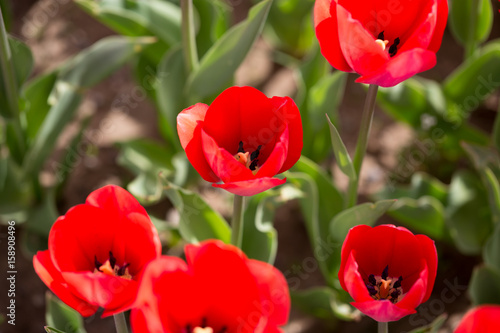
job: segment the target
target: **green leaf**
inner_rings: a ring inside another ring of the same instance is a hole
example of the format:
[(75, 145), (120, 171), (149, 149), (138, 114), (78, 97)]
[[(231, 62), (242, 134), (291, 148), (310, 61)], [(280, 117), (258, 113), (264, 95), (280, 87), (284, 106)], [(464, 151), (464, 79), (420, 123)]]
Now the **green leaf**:
[(474, 165), (481, 177), (483, 184), (487, 190), (488, 196), (488, 200), (490, 207), (493, 220), (494, 223), (500, 223), (500, 187), (498, 179), (492, 170), (492, 168), (500, 171), (500, 159), (496, 150), (491, 148), (474, 145), (463, 142), (462, 146), (471, 160), (472, 160)]
[(475, 268), (473, 272), (468, 291), (474, 305), (487, 304), (500, 304), (500, 271), (490, 267), (486, 266), (481, 266)]
[(84, 328), (83, 320), (79, 313), (62, 302), (50, 292), (47, 292), (46, 295), (46, 319), (48, 327), (57, 327), (58, 330), (62, 330), (67, 333), (84, 333), (86, 332)]
[(377, 200), (406, 197), (414, 199), (418, 199), (424, 196), (431, 196), (438, 200), (445, 205), (447, 199), (448, 193), (447, 185), (444, 184), (439, 180), (430, 175), (423, 172), (417, 172), (412, 175), (410, 186), (401, 186), (395, 187), (388, 186), (374, 196)]
[(51, 107), (49, 103), (49, 97), (56, 81), (57, 77), (57, 72), (54, 71), (37, 77), (26, 85), (22, 93), (24, 96), (26, 101), (25, 105), (24, 114), (26, 121), (26, 133), (30, 144), (35, 137)]
[[(329, 181), (325, 181), (321, 174), (316, 174), (316, 179), (306, 172), (287, 172), (286, 176), (289, 181), (302, 191), (303, 195), (298, 199), (301, 206), (302, 212), (306, 223), (306, 227), (311, 244), (317, 257), (319, 266), (326, 281), (330, 286), (334, 286), (334, 281), (337, 280), (337, 271), (340, 264), (340, 250), (341, 244), (335, 243), (329, 233), (329, 222), (336, 213), (331, 211), (332, 206), (342, 203), (342, 199), (337, 200), (333, 197), (337, 194)], [(297, 164), (293, 167), (297, 170)], [(304, 158), (302, 155), (300, 162)]]
[[(275, 0), (269, 14), (267, 29), (269, 27), (269, 32), (267, 37), (272, 37), (273, 43), (277, 44), (279, 48), (299, 58), (310, 48), (315, 41), (314, 34), (314, 27), (312, 21), (311, 11), (314, 5), (314, 1), (310, 0)], [(293, 24), (283, 24), (283, 22), (293, 22)]]
[(428, 104), (426, 100), (426, 94), (425, 87), (416, 79), (411, 78), (391, 88), (379, 88), (377, 96), (377, 103), (395, 119), (408, 124), (414, 128), (419, 128), (421, 124), (421, 115), (429, 111)]
[(220, 91), (233, 77), (234, 73), (246, 56), (254, 42), (260, 33), (266, 20), (272, 0), (264, 0), (251, 8), (248, 18), (226, 32), (207, 52), (200, 62), (200, 66), (190, 75), (188, 82), (188, 91), (200, 97), (207, 97)]
[(483, 249), (483, 257), (485, 264), (491, 267), (497, 269), (500, 273), (500, 224), (497, 224), (493, 233), (486, 243)]
[(34, 63), (33, 57), (31, 51), (29, 47), (21, 41), (12, 37), (9, 37), (9, 43), (12, 55), (12, 61), (14, 68), (14, 72), (16, 79), (17, 84), (19, 89), (22, 85), (28, 78), (32, 71)]
[(330, 226), (330, 232), (332, 236), (337, 242), (342, 243), (347, 235), (350, 229), (358, 225), (366, 225), (373, 226), (378, 219), (397, 201), (395, 200), (385, 200), (374, 203), (364, 203), (345, 210), (335, 216), (332, 220)]
[(488, 38), (493, 24), (493, 14), (492, 5), (490, 0), (462, 0), (458, 1), (454, 1), (450, 3), (450, 24), (451, 30), (454, 36), (462, 45), (466, 45), (472, 42), (474, 45), (484, 41)]
[(458, 249), (465, 254), (478, 254), (481, 252), (483, 245), (493, 230), (491, 213), (487, 204), (488, 200), (486, 191), (482, 185), (480, 180), (475, 174), (465, 171), (459, 171), (453, 175), (449, 190), (448, 203), (445, 210), (445, 221), (449, 229), (451, 235)]
[(55, 328), (47, 326), (44, 326), (45, 331), (48, 333), (67, 333), (65, 332), (64, 332)]
[(329, 222), (333, 216), (343, 210), (343, 197), (339, 190), (336, 188), (328, 174), (317, 164), (302, 155), (298, 162), (292, 167), (292, 171), (304, 173), (311, 177), (314, 181), (319, 193), (319, 205), (321, 208), (318, 213), (321, 221), (324, 221), (324, 228), (321, 229), (322, 232), (329, 232)]
[(186, 80), (186, 69), (182, 50), (180, 47), (173, 49), (166, 54), (158, 66), (158, 74), (159, 80), (156, 86), (156, 92), (158, 107), (166, 126), (164, 127), (167, 131), (167, 138), (171, 144), (175, 146), (180, 150), (180, 144), (177, 133), (177, 116), (186, 106), (186, 99), (183, 92)]
[(22, 178), (22, 171), (16, 163), (11, 159), (7, 157), (0, 157), (3, 176), (2, 174), (3, 181), (0, 187), (0, 215), (6, 216), (6, 219), (15, 219), (18, 224), (26, 221), (28, 211), (34, 199), (33, 194), (33, 190), (29, 183), (24, 181)]
[(242, 249), (249, 258), (255, 259), (273, 264), (275, 259), (278, 245), (277, 240), (277, 232), (274, 228), (273, 223), (277, 202), (274, 191), (267, 191), (251, 197), (245, 210), (244, 217), (244, 227)]
[(428, 325), (415, 329), (407, 333), (438, 333), (439, 330), (443, 325), (448, 317), (447, 313), (443, 313), (435, 319), (434, 318), (433, 322)]
[(127, 38), (115, 36), (111, 36), (102, 39), (87, 49), (80, 53), (74, 58), (62, 66), (58, 78), (60, 82), (56, 86), (56, 90), (66, 90), (68, 85), (72, 89), (88, 88), (100, 82), (122, 66), (133, 56), (142, 50), (145, 45), (150, 44), (155, 41), (153, 39), (144, 37), (132, 38)]
[(328, 116), (326, 115), (327, 120), (330, 127), (331, 139), (334, 154), (339, 167), (344, 174), (348, 176), (350, 180), (355, 180), (357, 177), (351, 158), (348, 153), (346, 148), (340, 136), (340, 135)]
[[(49, 98), (49, 103), (51, 107), (43, 121), (33, 141), (33, 145), (28, 150), (23, 165), (24, 171), (27, 177), (32, 177), (42, 168), (43, 164), (52, 151), (56, 141), (65, 126), (72, 118), (81, 100), (81, 88), (87, 88), (98, 83), (120, 67), (137, 52), (141, 49), (142, 45), (151, 42), (143, 38), (108, 37), (101, 40), (66, 63), (61, 68), (56, 82)], [(45, 81), (43, 84), (50, 84)]]
[(223, 217), (209, 206), (205, 200), (195, 193), (178, 187), (170, 183), (165, 190), (165, 194), (170, 200), (180, 215), (179, 230), (183, 239), (191, 243), (195, 243), (210, 239), (218, 239), (228, 243), (230, 242), (231, 229)]
[(79, 94), (72, 90), (68, 90), (64, 92), (61, 92), (56, 103), (52, 105), (33, 141), (33, 145), (31, 146), (26, 154), (23, 166), (25, 175), (29, 178), (37, 174), (52, 151), (57, 139), (67, 123), (71, 120), (80, 103), (82, 98)]
[(119, 33), (123, 35), (135, 37), (142, 36), (149, 36), (153, 35), (161, 39), (169, 45), (173, 45), (181, 40), (181, 12), (178, 6), (168, 1), (154, 0), (142, 1), (138, 0), (114, 1), (102, 1), (98, 2), (91, 0), (75, 0), (81, 7), (90, 14)]
[(390, 215), (408, 227), (420, 233), (425, 234), (434, 239), (439, 240), (443, 239), (446, 235), (446, 228), (444, 216), (444, 209), (443, 205), (439, 200), (432, 196), (423, 196), (417, 199), (405, 197), (399, 198), (389, 212)]
[(482, 101), (486, 99), (490, 94), (500, 87), (500, 66), (497, 65), (500, 61), (500, 41), (496, 40), (489, 43), (461, 65), (453, 72), (449, 75), (443, 84), (443, 88), (445, 95), (457, 104), (462, 113), (469, 113), (478, 107)]
[(198, 13), (199, 22), (197, 31), (196, 40), (198, 54), (201, 58), (210, 48), (223, 34), (229, 27), (231, 19), (230, 14), (231, 12), (229, 6), (224, 1), (218, 0), (211, 1), (201, 0), (194, 0), (193, 3), (197, 13)]
[(139, 139), (117, 144), (120, 146), (120, 153), (117, 160), (120, 165), (125, 167), (138, 176), (128, 185), (128, 189), (142, 204), (149, 205), (157, 202), (162, 198), (163, 192), (163, 184), (160, 175), (164, 178), (170, 177), (174, 175), (172, 162), (173, 156), (172, 152), (166, 147), (148, 139)]
[(348, 320), (359, 319), (359, 312), (347, 304), (339, 301), (337, 293), (333, 289), (326, 287), (318, 287), (305, 290), (297, 291), (291, 289), (291, 297), (293, 306), (298, 308), (304, 312), (318, 318), (328, 319), (331, 320), (335, 316), (344, 320)]
[(500, 109), (499, 107), (499, 111), (496, 116), (494, 126), (492, 137), (493, 144), (499, 152), (500, 150)]
[(333, 72), (333, 74), (326, 76), (311, 88), (308, 100), (309, 120), (314, 131), (317, 131), (321, 129), (325, 126), (324, 117), (325, 114), (331, 114), (332, 123), (337, 124), (339, 122), (337, 109), (343, 99), (347, 76), (347, 73), (339, 71)]

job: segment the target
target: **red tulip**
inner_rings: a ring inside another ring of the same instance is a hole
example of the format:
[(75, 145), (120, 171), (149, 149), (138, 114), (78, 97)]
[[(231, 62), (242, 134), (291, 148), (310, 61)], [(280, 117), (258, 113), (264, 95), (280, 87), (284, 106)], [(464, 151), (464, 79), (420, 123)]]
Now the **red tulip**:
[(437, 252), (433, 241), (425, 235), (414, 235), (405, 228), (391, 225), (382, 225), (373, 228), (365, 225), (355, 226), (350, 230), (344, 242), (341, 253), (341, 264), (339, 272), (339, 278), (342, 288), (348, 292), (355, 301), (351, 304), (365, 314), (379, 322), (395, 321), (405, 316), (416, 312), (415, 308), (430, 297), (436, 276), (437, 266)]
[(316, 0), (314, 14), (316, 33), (323, 55), (336, 69), (348, 72), (356, 72), (362, 76), (355, 82), (374, 84), (384, 87), (391, 87), (419, 73), (434, 67), (436, 63), (436, 53), (440, 46), (448, 15), (448, 0)]
[(277, 97), (269, 98), (253, 87), (233, 87), (227, 89), (218, 96), (210, 106), (199, 103), (184, 110), (177, 116), (177, 127), (180, 140), (190, 162), (204, 179), (214, 183), (222, 181), (224, 184), (213, 184), (213, 186), (222, 188), (237, 195), (250, 196), (284, 183), (286, 179), (273, 178), (276, 174), (284, 172), (294, 165), (300, 156), (303, 144), (302, 124), (299, 111), (292, 99), (288, 97)]
[(466, 313), (459, 325), (453, 333), (496, 333), (500, 332), (500, 305), (482, 305), (472, 309)]
[(188, 333), (268, 333), (281, 332), (279, 326), (287, 323), (290, 307), (290, 299), (286, 279), (274, 266), (259, 261), (248, 259), (241, 250), (234, 246), (225, 244), (219, 241), (210, 240), (197, 245), (187, 245), (185, 249), (187, 264), (179, 258), (164, 256), (149, 263), (141, 279), (137, 300), (131, 315), (131, 323), (134, 332), (167, 333), (183, 332)]
[(34, 269), (41, 279), (61, 300), (84, 316), (91, 316), (100, 307), (104, 308), (103, 317), (129, 309), (135, 299), (138, 286), (138, 275), (147, 262), (161, 255), (161, 246), (158, 234), (145, 210), (130, 193), (120, 187), (109, 185), (95, 191), (88, 196), (85, 204), (81, 204), (72, 208), (63, 216), (59, 217), (52, 227), (49, 236), (49, 249), (37, 253), (33, 259)]

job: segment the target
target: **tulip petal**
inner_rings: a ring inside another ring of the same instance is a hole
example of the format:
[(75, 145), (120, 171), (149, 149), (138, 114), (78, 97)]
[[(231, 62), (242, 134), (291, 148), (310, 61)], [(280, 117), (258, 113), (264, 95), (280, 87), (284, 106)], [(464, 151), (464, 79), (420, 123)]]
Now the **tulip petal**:
[(214, 172), (211, 168), (205, 157), (203, 150), (202, 139), (202, 124), (204, 123), (199, 122), (197, 127), (195, 127), (192, 140), (188, 143), (185, 149), (186, 155), (188, 159), (192, 165), (200, 175), (203, 179), (209, 182), (217, 182), (221, 180)]
[(273, 178), (265, 177), (267, 178), (260, 178), (251, 180), (243, 181), (232, 182), (221, 184), (212, 184), (213, 187), (221, 188), (226, 190), (231, 193), (242, 196), (251, 196), (265, 191), (276, 186), (284, 184), (286, 181), (286, 177), (285, 179)]
[(404, 296), (396, 305), (397, 307), (405, 309), (415, 309), (418, 305), (422, 303), (427, 289), (427, 281), (429, 280), (428, 273), (427, 265), (423, 259), (421, 263), (422, 268), (418, 278), (413, 284), (409, 290), (405, 290), (403, 286), (403, 292), (407, 292)]
[(67, 283), (71, 292), (81, 298), (93, 305), (105, 308), (102, 317), (106, 317), (126, 310), (130, 309), (135, 299), (137, 292), (138, 285), (137, 281), (125, 279), (117, 276), (110, 276), (102, 273), (82, 272), (61, 272), (62, 276)]
[(302, 122), (300, 112), (295, 103), (291, 98), (287, 97), (283, 98), (277, 97), (273, 97), (271, 100), (276, 111), (288, 126), (289, 133), (288, 144), (288, 151), (286, 159), (278, 173), (281, 173), (291, 168), (300, 158), (303, 146), (303, 133)]
[(317, 0), (316, 2), (315, 0), (314, 11), (314, 27), (316, 28), (320, 22), (321, 23), (324, 20), (331, 17), (330, 9), (332, 1), (336, 3), (336, 0)]
[(438, 0), (437, 17), (437, 23), (434, 30), (434, 34), (430, 43), (427, 49), (436, 53), (440, 48), (445, 28), (447, 23), (448, 13), (448, 0)]
[(67, 212), (65, 216), (61, 216), (53, 225), (49, 235), (49, 248), (55, 267), (62, 271), (93, 271), (95, 264), (94, 260), (96, 255), (101, 260), (109, 257), (109, 252), (114, 241), (115, 237), (115, 231), (118, 230), (121, 219), (117, 219), (114, 215), (102, 209), (89, 205), (82, 204), (73, 207)]
[(101, 208), (117, 216), (124, 216), (130, 213), (140, 213), (145, 216), (149, 216), (146, 211), (134, 197), (134, 196), (124, 189), (115, 185), (107, 185), (92, 192), (86, 199), (86, 204), (95, 207)]
[[(228, 332), (252, 332), (259, 322), (262, 315), (259, 302), (254, 301), (259, 299), (259, 290), (255, 279), (247, 265), (247, 259), (241, 251), (235, 247), (218, 241), (208, 241), (199, 245), (199, 249), (195, 251), (186, 246), (186, 254), (196, 285), (200, 286), (199, 300), (207, 303), (206, 317), (210, 319), (214, 326), (218, 327), (227, 326)], [(236, 294), (239, 301), (233, 301)]]
[(460, 323), (454, 332), (455, 333), (495, 333), (499, 332), (500, 328), (500, 323), (498, 319), (500, 316), (500, 305), (482, 305), (474, 308), (468, 311), (462, 319)]
[(346, 290), (347, 290), (353, 299), (357, 302), (363, 302), (372, 301), (373, 299), (369, 294), (365, 283), (359, 272), (359, 266), (355, 258), (355, 249), (350, 254), (347, 261), (344, 272), (343, 277), (343, 281), (345, 281)]
[(288, 285), (283, 275), (273, 266), (267, 263), (255, 260), (249, 260), (247, 264), (250, 270), (256, 279), (263, 306), (262, 305), (262, 310), (264, 313), (264, 317), (268, 318), (266, 328), (263, 332), (269, 332), (269, 329), (286, 324), (288, 322), (289, 312), (290, 297), (288, 289)]
[(285, 129), (279, 138), (279, 141), (275, 144), (273, 149), (270, 155), (266, 160), (264, 164), (259, 168), (255, 176), (258, 178), (269, 177), (273, 177), (279, 172), (287, 158), (289, 137), (288, 125)]
[(436, 56), (434, 52), (417, 48), (397, 55), (377, 70), (366, 74), (356, 80), (359, 83), (376, 84), (382, 87), (391, 87), (417, 74), (428, 70), (435, 66), (436, 62)]
[[(122, 226), (116, 230), (115, 235), (116, 241), (112, 245), (110, 249), (119, 263), (126, 263), (130, 264), (129, 269), (131, 276), (137, 275), (150, 260), (161, 255), (161, 242), (156, 229), (150, 219), (138, 213), (130, 213), (127, 217)], [(131, 240), (126, 242), (120, 240), (126, 239)]]
[[(337, 69), (342, 71), (349, 72), (353, 71), (351, 67), (346, 60), (344, 55), (343, 55), (339, 39), (339, 31), (336, 13), (336, 3), (332, 2), (331, 8), (333, 16), (328, 17), (321, 21), (315, 21), (316, 29), (316, 35), (323, 55), (332, 66)], [(325, 14), (318, 14), (315, 18), (325, 17)], [(316, 6), (315, 8), (315, 15), (316, 13)]]
[(229, 153), (226, 149), (220, 148), (215, 140), (202, 129), (202, 138), (203, 150), (205, 157), (214, 173), (224, 182), (239, 181), (251, 179), (255, 178), (251, 170), (236, 160), (234, 156)]
[(415, 29), (408, 32), (409, 36), (403, 36), (404, 43), (402, 47), (398, 48), (398, 52), (403, 53), (407, 51), (412, 49), (417, 48), (427, 49), (430, 43), (433, 36), (438, 19), (438, 0), (432, 0), (427, 3), (425, 7), (421, 9), (422, 18), (415, 20), (417, 21), (421, 21), (420, 23), (415, 25)]
[(360, 22), (352, 17), (351, 13), (347, 11), (344, 7), (339, 4), (336, 7), (337, 12), (338, 30), (340, 38), (340, 47), (345, 58), (350, 67), (354, 69), (358, 73), (362, 75), (366, 75), (376, 71), (383, 66), (389, 59), (388, 53), (381, 48), (375, 41), (375, 39), (370, 32), (367, 31)]
[(228, 151), (231, 155), (237, 153), (239, 142), (243, 140), (245, 151), (254, 151), (260, 145), (265, 145), (269, 142), (274, 140), (274, 136), (281, 134), (275, 131), (276, 121), (280, 121), (272, 110), (272, 105), (269, 98), (257, 89), (250, 87), (231, 87), (222, 92), (213, 102), (210, 106), (204, 121), (203, 130), (215, 140), (218, 146)]
[(359, 310), (364, 314), (379, 322), (385, 322), (396, 321), (408, 315), (416, 313), (416, 309), (408, 309), (400, 308), (396, 306), (391, 302), (387, 300), (374, 300), (366, 302), (352, 302), (351, 304)]
[(434, 241), (428, 237), (423, 235), (416, 235), (415, 237), (420, 244), (420, 248), (423, 254), (424, 259), (426, 262), (426, 266), (428, 270), (427, 288), (425, 296), (423, 298), (422, 302), (427, 301), (431, 295), (437, 273), (438, 259), (437, 252)]
[(99, 306), (92, 305), (80, 298), (74, 295), (69, 289), (61, 274), (53, 264), (48, 250), (44, 251), (39, 251), (33, 258), (33, 263), (35, 271), (48, 288), (62, 301), (69, 306), (79, 312), (82, 316), (87, 317), (93, 315), (97, 310)]
[[(137, 324), (134, 318), (130, 319), (135, 332), (162, 332), (168, 328), (171, 332), (179, 331), (184, 323), (203, 315), (205, 308), (200, 306), (200, 302), (192, 302), (200, 295), (196, 295), (197, 289), (189, 285), (192, 279), (188, 272), (188, 268), (185, 262), (179, 258), (168, 256), (163, 256), (150, 262), (146, 267), (140, 279), (139, 288), (136, 300), (132, 314), (141, 311), (141, 313), (134, 314), (139, 318)], [(174, 313), (164, 314), (160, 314), (158, 307), (162, 305), (173, 308)], [(180, 309), (184, 309), (189, 307), (189, 311), (180, 311), (179, 317), (172, 316)], [(147, 317), (147, 323), (142, 322), (143, 317)], [(171, 299), (176, 299), (175, 303), (170, 302)], [(141, 329), (145, 325), (147, 329)]]
[(208, 105), (202, 103), (198, 103), (180, 112), (177, 117), (177, 129), (180, 141), (183, 149), (186, 149), (186, 147), (193, 138), (195, 129), (198, 125), (199, 121), (203, 122), (205, 118), (206, 113), (209, 107)]

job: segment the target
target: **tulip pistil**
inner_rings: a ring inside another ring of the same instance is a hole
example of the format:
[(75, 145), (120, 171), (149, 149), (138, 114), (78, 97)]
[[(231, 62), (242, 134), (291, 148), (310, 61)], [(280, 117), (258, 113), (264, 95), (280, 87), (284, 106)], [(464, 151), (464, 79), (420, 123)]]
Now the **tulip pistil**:
[(368, 291), (371, 297), (376, 300), (388, 300), (394, 303), (398, 302), (400, 297), (403, 293), (401, 283), (403, 279), (401, 275), (399, 278), (389, 278), (388, 269), (387, 265), (380, 276), (376, 276), (371, 273), (368, 277), (368, 282), (366, 285)]
[[(384, 34), (384, 30), (377, 35), (377, 39), (374, 41), (385, 51), (389, 43), (389, 40), (386, 40)], [(389, 47), (388, 54), (389, 52), (390, 57), (394, 57), (397, 53), (398, 51), (398, 46), (401, 42), (399, 37), (395, 39), (393, 44)]]
[(113, 255), (111, 251), (109, 251), (109, 259), (103, 264), (97, 260), (97, 256), (94, 256), (94, 263), (95, 267), (94, 272), (95, 273), (99, 272), (111, 276), (116, 276), (121, 277), (125, 279), (132, 279), (132, 276), (130, 275), (128, 267), (129, 267), (130, 263), (127, 263), (121, 266), (116, 264), (116, 259)]
[(240, 140), (237, 154), (235, 155), (234, 156), (238, 162), (239, 162), (249, 169), (255, 174), (257, 173), (259, 167), (258, 164), (259, 160), (258, 159), (262, 145), (259, 145), (256, 150), (251, 153), (245, 151), (243, 147), (243, 141), (241, 141)]

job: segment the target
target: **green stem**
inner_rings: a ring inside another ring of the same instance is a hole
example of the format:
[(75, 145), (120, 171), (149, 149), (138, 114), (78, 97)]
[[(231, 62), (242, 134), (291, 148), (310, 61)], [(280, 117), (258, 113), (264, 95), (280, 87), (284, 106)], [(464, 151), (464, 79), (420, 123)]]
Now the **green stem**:
[(388, 333), (388, 322), (378, 322), (378, 333)]
[(2, 11), (0, 7), (0, 68), (3, 74), (3, 79), (5, 88), (6, 100), (8, 105), (9, 123), (14, 133), (17, 147), (22, 155), (25, 149), (24, 137), (19, 117), (18, 96), (17, 85), (12, 62), (12, 58), (13, 58), (9, 44), (7, 32), (5, 28)]
[(244, 222), (243, 213), (244, 197), (242, 196), (236, 195), (234, 196), (233, 211), (232, 226), (231, 243), (241, 249), (243, 237), (243, 224)]
[(128, 329), (127, 324), (125, 317), (124, 312), (120, 312), (120, 313), (113, 315), (114, 319), (116, 331), (118, 333), (128, 333)]
[(181, 0), (182, 22), (182, 35), (183, 49), (185, 61), (187, 68), (188, 73), (190, 73), (198, 67), (198, 58), (196, 42), (195, 36), (195, 32), (193, 10), (193, 0)]
[(369, 87), (363, 111), (358, 139), (353, 162), (354, 169), (356, 173), (356, 179), (350, 179), (347, 192), (346, 207), (347, 208), (353, 207), (357, 201), (358, 187), (361, 168), (366, 151), (368, 139), (371, 127), (376, 99), (378, 89), (378, 85), (371, 84)]

